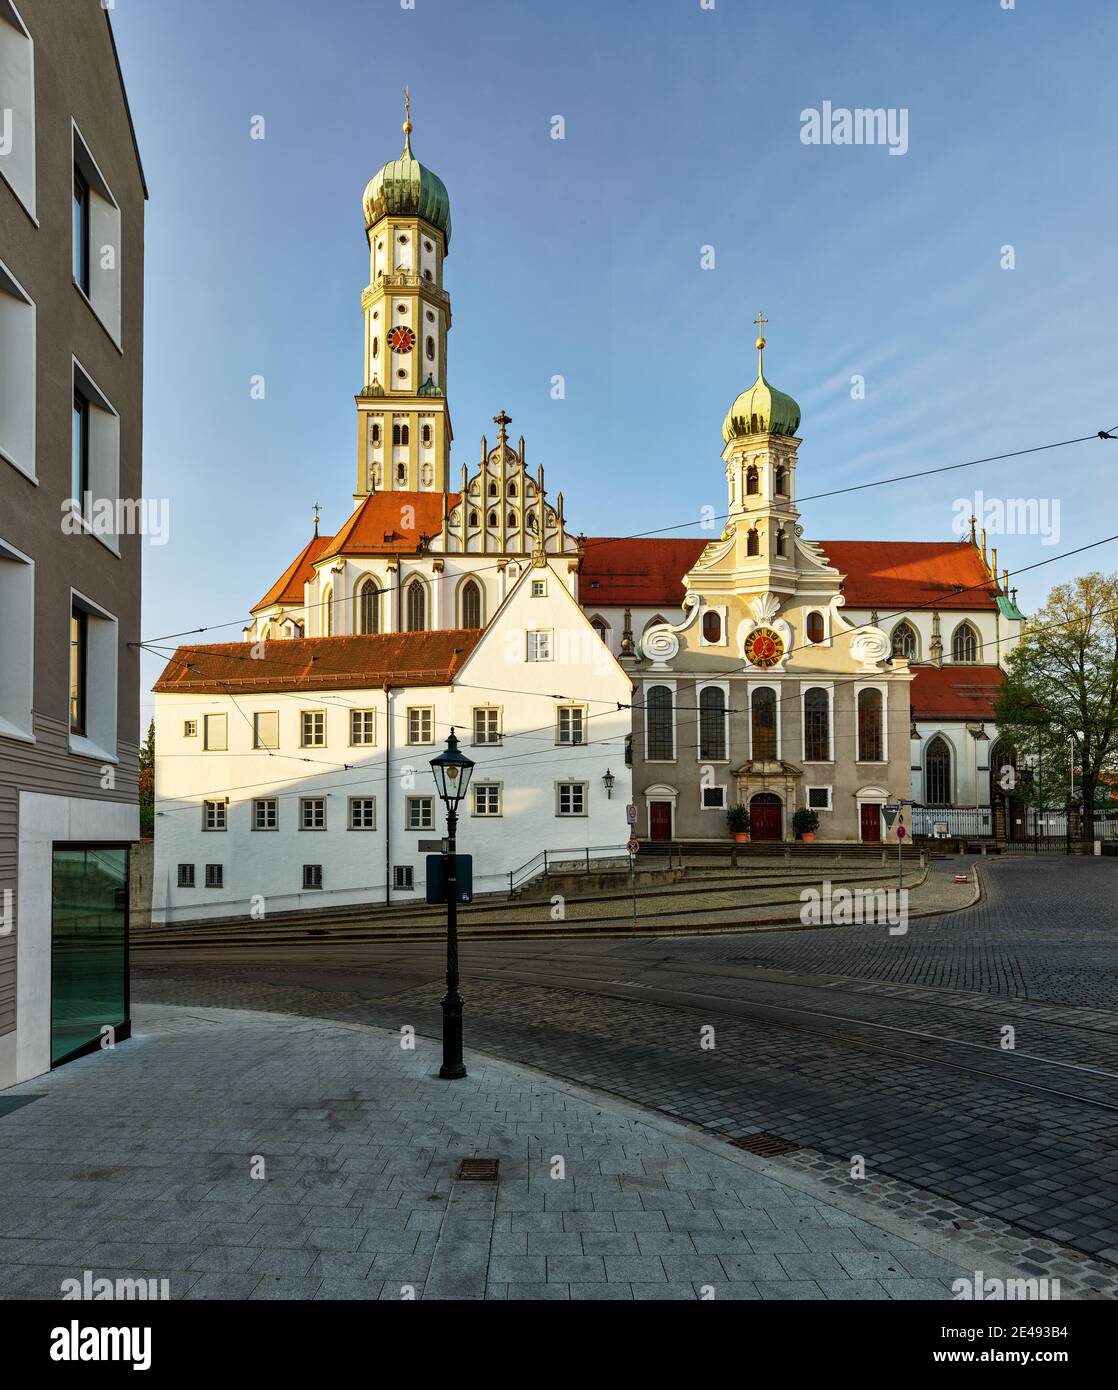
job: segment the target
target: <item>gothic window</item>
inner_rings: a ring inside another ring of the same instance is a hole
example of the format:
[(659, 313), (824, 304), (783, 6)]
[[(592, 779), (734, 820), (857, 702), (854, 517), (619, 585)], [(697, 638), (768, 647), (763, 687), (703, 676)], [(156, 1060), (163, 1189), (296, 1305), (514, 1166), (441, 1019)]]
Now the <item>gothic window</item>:
[(527, 524), (528, 530), (534, 533), (538, 531), (538, 524), (536, 514), (533, 512), (528, 515)]
[(479, 513), (475, 510), (471, 510), (469, 514), (469, 524), (471, 527), (475, 527), (479, 525)]
[(757, 688), (751, 694), (751, 755), (754, 760), (775, 760), (777, 756), (777, 736), (776, 693), (770, 688)]
[(964, 663), (975, 663), (978, 658), (978, 638), (974, 628), (968, 623), (964, 622), (956, 629), (952, 641), (952, 657), (955, 662)]
[(722, 621), (721, 614), (714, 610), (708, 610), (703, 617), (702, 633), (704, 641), (711, 644), (720, 644), (722, 640)]
[(776, 539), (776, 553), (778, 557), (784, 557), (786, 554), (786, 536), (784, 527), (777, 528)]
[(461, 626), (465, 629), (479, 629), (482, 625), (482, 614), (481, 592), (477, 582), (471, 579), (463, 586), (461, 598)]
[(881, 692), (875, 689), (867, 689), (859, 692), (857, 703), (858, 762), (878, 762), (883, 760), (884, 735), (883, 730), (883, 704)]
[(825, 637), (825, 625), (823, 615), (816, 610), (808, 614), (806, 625), (806, 633), (809, 641), (813, 643), (821, 643)]
[(332, 636), (334, 629), (334, 609), (332, 588), (328, 586), (322, 595), (322, 621), (321, 628), (323, 636)]
[(514, 499), (517, 495), (517, 490), (515, 481), (510, 481), (507, 488), (507, 496)]
[(362, 634), (375, 634), (379, 632), (379, 600), (378, 587), (370, 577), (361, 584), (358, 595), (358, 618), (357, 631)]
[(699, 753), (700, 759), (723, 760), (727, 757), (726, 745), (725, 696), (722, 688), (709, 686), (701, 690), (699, 704), (700, 745)]
[(759, 476), (757, 467), (751, 464), (747, 469), (746, 476), (746, 491), (747, 495), (757, 495), (759, 492)]
[(829, 697), (826, 690), (815, 687), (805, 692), (803, 703), (804, 724), (805, 762), (829, 761), (831, 756), (830, 719)]
[(669, 687), (658, 685), (650, 688), (646, 696), (647, 744), (647, 759), (652, 760), (670, 760), (674, 759), (673, 694)]
[(760, 552), (759, 543), (759, 534), (755, 528), (751, 528), (747, 535), (747, 556), (758, 556)]
[(417, 579), (408, 586), (406, 597), (406, 630), (410, 632), (417, 632), (426, 630), (426, 594), (422, 582)]
[(931, 806), (947, 806), (951, 804), (951, 792), (952, 774), (950, 746), (941, 735), (937, 735), (929, 742), (925, 756), (925, 804)]
[(915, 659), (917, 652), (917, 637), (916, 632), (912, 625), (906, 621), (902, 621), (895, 626), (892, 632), (892, 656), (903, 657), (910, 660)]
[(498, 487), (496, 481), (490, 480), (488, 488), (488, 496), (495, 497), (498, 495)]
[(515, 529), (517, 524), (516, 515), (514, 511), (510, 510), (507, 514), (506, 525), (509, 530)]
[(498, 524), (497, 518), (497, 514), (495, 511), (491, 511), (488, 516), (488, 525), (493, 528), (496, 528)]
[(775, 493), (779, 496), (787, 496), (787, 474), (784, 465), (780, 463), (775, 470)]
[(592, 625), (602, 642), (608, 644), (608, 638), (609, 630), (607, 625), (602, 618), (597, 618), (592, 621)]

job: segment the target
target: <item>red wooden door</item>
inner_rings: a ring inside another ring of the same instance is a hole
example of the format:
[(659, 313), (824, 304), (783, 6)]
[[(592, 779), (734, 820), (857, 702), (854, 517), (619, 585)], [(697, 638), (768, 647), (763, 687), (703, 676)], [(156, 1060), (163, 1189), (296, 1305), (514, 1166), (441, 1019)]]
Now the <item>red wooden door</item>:
[(654, 841), (666, 841), (672, 838), (672, 803), (667, 801), (651, 801), (650, 806), (650, 838)]
[(870, 805), (862, 804), (860, 812), (861, 838), (862, 842), (880, 842), (882, 838), (881, 831), (881, 818), (879, 806), (875, 804)]
[(782, 838), (782, 807), (778, 798), (771, 794), (757, 794), (750, 803), (750, 834), (752, 840), (777, 841)]

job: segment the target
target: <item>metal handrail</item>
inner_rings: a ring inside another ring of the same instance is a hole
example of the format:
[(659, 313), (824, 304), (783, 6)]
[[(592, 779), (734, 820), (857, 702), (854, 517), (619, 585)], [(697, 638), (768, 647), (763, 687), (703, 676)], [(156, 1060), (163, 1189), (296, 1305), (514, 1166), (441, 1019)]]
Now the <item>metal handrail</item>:
[(614, 845), (579, 847), (556, 849), (544, 849), (520, 866), (507, 872), (510, 896), (515, 888), (541, 874), (545, 875), (553, 868), (562, 864), (564, 871), (570, 871), (571, 864), (582, 860), (586, 874), (592, 871), (591, 855), (627, 855), (628, 846), (623, 843)]

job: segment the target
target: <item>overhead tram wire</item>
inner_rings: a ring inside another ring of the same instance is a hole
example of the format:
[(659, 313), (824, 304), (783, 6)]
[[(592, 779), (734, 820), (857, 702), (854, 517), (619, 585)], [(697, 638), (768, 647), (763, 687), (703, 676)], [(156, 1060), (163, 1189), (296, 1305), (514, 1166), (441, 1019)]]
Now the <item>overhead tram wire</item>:
[[(913, 472), (809, 495), (797, 499), (798, 503), (824, 499), (849, 493), (954, 471), (1101, 439), (1114, 439), (1117, 425), (1108, 431), (1098, 430), (1093, 434)], [(247, 627), (243, 617), (232, 620), (211, 624), (154, 638), (128, 642), (130, 646), (141, 647), (229, 627)], [(597, 538), (593, 547), (629, 540), (650, 538), (694, 526), (693, 518), (688, 521), (632, 534), (628, 536)], [(471, 575), (499, 568), (501, 561), (471, 569)], [(287, 615), (308, 612), (321, 603), (287, 609)], [(716, 514), (710, 521), (726, 521), (732, 513)], [(375, 590), (377, 597), (393, 592), (391, 587)], [(351, 600), (343, 596), (331, 600), (332, 604), (347, 603)]]

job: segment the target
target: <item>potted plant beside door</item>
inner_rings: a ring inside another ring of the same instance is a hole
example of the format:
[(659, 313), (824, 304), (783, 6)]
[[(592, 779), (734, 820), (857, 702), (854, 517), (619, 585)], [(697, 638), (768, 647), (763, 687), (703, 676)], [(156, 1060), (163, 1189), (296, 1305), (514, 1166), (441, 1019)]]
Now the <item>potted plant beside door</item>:
[(806, 843), (813, 843), (819, 824), (819, 818), (816, 812), (810, 808), (805, 807), (795, 810), (793, 817), (793, 831), (797, 838)]
[(750, 814), (747, 806), (740, 803), (729, 808), (726, 816), (729, 829), (733, 834), (736, 842), (745, 843), (749, 841)]

